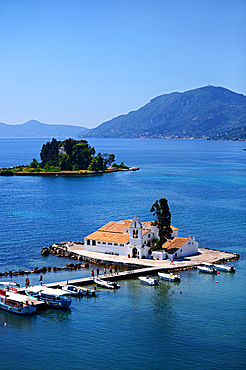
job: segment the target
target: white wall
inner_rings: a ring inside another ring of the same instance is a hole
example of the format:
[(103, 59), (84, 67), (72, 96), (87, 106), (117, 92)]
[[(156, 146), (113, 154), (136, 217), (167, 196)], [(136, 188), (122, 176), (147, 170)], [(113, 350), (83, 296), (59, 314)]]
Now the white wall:
[[(159, 239), (159, 231), (157, 227), (158, 226), (151, 226), (151, 230), (153, 233), (155, 238)], [(178, 230), (172, 230), (172, 235), (170, 236), (174, 237), (178, 237), (178, 231), (180, 230), (176, 229)]]
[(162, 260), (166, 259), (166, 252), (162, 251), (164, 252), (160, 251), (153, 251), (152, 254), (153, 258), (157, 259), (158, 257), (161, 261)]
[(178, 259), (176, 258), (181, 258), (187, 256), (193, 255), (197, 253), (198, 253), (198, 242), (193, 239), (191, 239), (186, 243), (176, 252), (176, 257), (174, 252), (174, 254), (169, 254), (167, 253), (168, 258), (172, 259), (173, 258)]
[(113, 242), (111, 246), (107, 241), (106, 244), (102, 244), (102, 242), (99, 244), (97, 240), (95, 246), (92, 245), (92, 240), (90, 240), (90, 245), (87, 244), (87, 239), (85, 239), (84, 242), (84, 249), (87, 250), (94, 252), (105, 253), (105, 252), (110, 253), (117, 253), (120, 255), (127, 255), (128, 253), (128, 246), (125, 242), (124, 246), (120, 246), (118, 242), (118, 246), (115, 246)]

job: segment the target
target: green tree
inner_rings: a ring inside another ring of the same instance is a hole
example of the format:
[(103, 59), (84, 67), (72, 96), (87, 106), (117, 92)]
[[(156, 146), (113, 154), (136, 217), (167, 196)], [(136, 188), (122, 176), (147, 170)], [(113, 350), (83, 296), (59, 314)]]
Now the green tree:
[(36, 160), (34, 157), (30, 165), (31, 168), (37, 168), (38, 166), (37, 158)]
[(115, 155), (113, 154), (109, 154), (107, 162), (107, 163), (110, 167), (115, 160)]
[(51, 142), (48, 142), (42, 146), (41, 152), (40, 155), (42, 162), (42, 167), (46, 166), (47, 164), (51, 166), (57, 166), (59, 165), (58, 150), (58, 144), (57, 140), (53, 138)]
[(66, 154), (64, 155), (60, 155), (60, 168), (62, 171), (71, 170), (72, 168), (69, 156), (70, 155)]
[(97, 171), (98, 169), (97, 159), (95, 157), (93, 158), (92, 158), (91, 162), (88, 167), (88, 170), (91, 171)]
[(159, 231), (160, 247), (162, 247), (163, 243), (168, 239), (170, 239), (172, 234), (171, 223), (171, 215), (168, 204), (167, 200), (165, 198), (161, 198), (158, 202), (158, 199), (152, 206), (150, 210), (153, 214), (155, 216), (155, 220), (154, 225), (156, 225), (157, 226)]

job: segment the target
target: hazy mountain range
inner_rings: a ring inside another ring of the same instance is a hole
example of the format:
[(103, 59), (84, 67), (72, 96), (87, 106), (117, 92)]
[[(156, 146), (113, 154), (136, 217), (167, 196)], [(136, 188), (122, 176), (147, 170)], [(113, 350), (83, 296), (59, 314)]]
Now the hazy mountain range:
[(91, 129), (79, 126), (45, 124), (34, 120), (18, 125), (8, 125), (0, 122), (0, 137), (71, 137), (79, 137), (90, 138), (90, 137), (113, 138), (201, 138), (245, 140), (246, 124), (246, 96), (241, 94), (236, 93), (222, 87), (207, 86), (182, 93), (176, 92), (159, 96), (153, 99), (144, 106), (137, 110), (124, 115), (119, 116), (101, 124), (95, 128)]
[(90, 129), (79, 126), (64, 125), (48, 124), (42, 123), (36, 120), (31, 120), (22, 124), (12, 125), (0, 123), (0, 137), (27, 137), (34, 138), (41, 137), (48, 138), (57, 137), (62, 138), (73, 137), (77, 137), (79, 133), (86, 133)]
[[(104, 123), (86, 133), (87, 137), (142, 138), (158, 138), (169, 137), (192, 138), (212, 137), (216, 138), (216, 134), (221, 134), (231, 130), (246, 126), (246, 96), (231, 91), (222, 87), (207, 86), (182, 93), (176, 92), (159, 96), (153, 99), (147, 104), (139, 109), (131, 112), (126, 115), (122, 115)], [(85, 135), (81, 132), (81, 136)]]

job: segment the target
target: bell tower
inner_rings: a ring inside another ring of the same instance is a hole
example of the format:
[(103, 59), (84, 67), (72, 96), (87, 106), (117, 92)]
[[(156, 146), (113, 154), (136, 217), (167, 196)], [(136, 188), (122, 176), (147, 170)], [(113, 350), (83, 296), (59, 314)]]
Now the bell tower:
[(142, 229), (143, 231), (142, 225), (140, 221), (139, 217), (135, 216), (130, 226), (130, 244), (131, 246), (142, 247), (143, 237)]

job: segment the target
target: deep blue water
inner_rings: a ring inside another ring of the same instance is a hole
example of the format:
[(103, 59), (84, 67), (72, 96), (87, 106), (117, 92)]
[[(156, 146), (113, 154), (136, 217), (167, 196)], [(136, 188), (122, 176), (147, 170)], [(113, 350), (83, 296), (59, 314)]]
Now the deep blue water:
[[(143, 221), (152, 219), (150, 209), (155, 200), (164, 197), (168, 199), (172, 217), (172, 224), (180, 229), (180, 236), (194, 235), (201, 246), (245, 254), (246, 229), (245, 225), (246, 195), (245, 189), (246, 159), (245, 143), (174, 140), (132, 140), (94, 139), (89, 142), (99, 152), (116, 153), (116, 161), (140, 167), (141, 171), (116, 173), (82, 178), (0, 177), (0, 271), (47, 266), (65, 265), (68, 261), (52, 256), (45, 258), (40, 255), (41, 247), (68, 240), (81, 240), (85, 236), (109, 221), (130, 218), (137, 214)], [(147, 287), (135, 280), (121, 282), (121, 289), (116, 292), (101, 292), (98, 298), (74, 299), (70, 311), (48, 310), (32, 317), (19, 317), (0, 311), (0, 335), (3, 350), (0, 368), (39, 369), (68, 367), (74, 369), (97, 367), (104, 369), (191, 369), (244, 368), (246, 351), (246, 263), (243, 257), (234, 263), (237, 271), (234, 275), (222, 273), (215, 278), (192, 271), (181, 272), (181, 284), (162, 283), (161, 287)], [(0, 139), (0, 167), (29, 163), (34, 157), (38, 158), (44, 139)], [(45, 282), (89, 275), (90, 271), (86, 269), (71, 273), (47, 273), (44, 277)], [(39, 276), (31, 276), (31, 282), (36, 283)], [(7, 327), (1, 326), (3, 322), (8, 322)]]

